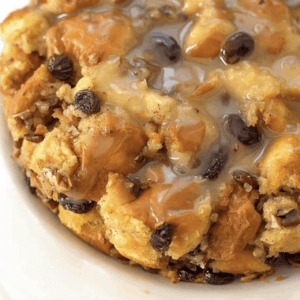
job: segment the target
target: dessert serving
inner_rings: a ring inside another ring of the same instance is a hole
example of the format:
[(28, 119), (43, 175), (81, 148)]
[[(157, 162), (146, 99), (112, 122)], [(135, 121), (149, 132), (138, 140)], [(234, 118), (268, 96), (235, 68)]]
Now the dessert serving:
[(146, 271), (169, 277), (172, 282), (185, 281), (217, 285), (230, 283), (235, 279), (250, 281), (272, 275), (279, 265), (300, 266), (300, 60), (300, 34), (297, 26), (300, 19), (300, 6), (289, 6), (287, 1), (273, 0), (141, 0), (132, 1), (112, 0), (37, 0), (10, 14), (1, 25), (1, 35), (5, 45), (0, 62), (2, 107), (14, 142), (13, 156), (19, 165), (32, 193), (40, 198), (65, 226), (90, 245), (124, 263), (138, 265)]

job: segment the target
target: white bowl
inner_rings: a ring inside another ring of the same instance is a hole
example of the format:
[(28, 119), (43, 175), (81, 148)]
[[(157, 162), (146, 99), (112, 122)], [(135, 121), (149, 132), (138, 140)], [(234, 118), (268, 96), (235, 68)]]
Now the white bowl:
[[(20, 170), (11, 157), (11, 141), (2, 112), (0, 118), (0, 130), (1, 134), (0, 145), (0, 212), (1, 243), (0, 250), (0, 299), (9, 300), (61, 299), (65, 300), (122, 299), (172, 300), (183, 299), (189, 300), (208, 299), (226, 299), (230, 300), (253, 299), (261, 299), (272, 300), (281, 297), (285, 299), (300, 299), (300, 271), (293, 268), (282, 268), (273, 276), (267, 279), (268, 283), (256, 281), (249, 283), (236, 282), (225, 286), (215, 286), (200, 284), (180, 283), (173, 285), (165, 278), (147, 273), (136, 267), (130, 267), (117, 262), (85, 244), (65, 228), (58, 220), (35, 196), (31, 195)], [(1, 1), (0, 7), (0, 22), (11, 11), (19, 7), (25, 6), (29, 0), (10, 0), (8, 4)], [(279, 275), (284, 275), (284, 280), (278, 282), (274, 279)]]

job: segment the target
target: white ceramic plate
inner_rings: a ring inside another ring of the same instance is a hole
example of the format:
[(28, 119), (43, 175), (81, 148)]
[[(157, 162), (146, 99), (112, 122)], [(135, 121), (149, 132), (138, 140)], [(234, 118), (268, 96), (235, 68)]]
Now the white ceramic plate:
[[(275, 281), (276, 276), (269, 278), (267, 283), (257, 281), (244, 284), (238, 282), (227, 286), (218, 286), (200, 285), (185, 283), (171, 284), (167, 279), (147, 273), (139, 269), (123, 265), (104, 255), (82, 242), (59, 223), (56, 217), (41, 204), (39, 200), (30, 194), (19, 169), (11, 158), (10, 137), (2, 113), (0, 117), (0, 264), (0, 299), (7, 300), (49, 300), (120, 299), (136, 300), (140, 299), (155, 300), (173, 300), (224, 299), (228, 300), (255, 299), (260, 300), (287, 299), (300, 300), (300, 270), (294, 269), (280, 269), (276, 275), (284, 275), (284, 280), (280, 282)], [(0, 7), (0, 22), (11, 11), (26, 5), (30, 0), (1, 0)], [(146, 289), (149, 293), (145, 294)]]

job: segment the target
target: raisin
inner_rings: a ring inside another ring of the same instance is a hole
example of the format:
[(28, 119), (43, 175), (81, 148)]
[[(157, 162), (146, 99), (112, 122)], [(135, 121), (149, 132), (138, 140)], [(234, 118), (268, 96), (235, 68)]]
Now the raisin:
[(281, 224), (286, 227), (292, 226), (296, 226), (296, 225), (300, 224), (300, 216), (299, 212), (295, 209), (293, 209), (285, 215), (283, 216), (279, 216), (278, 214), (276, 215), (282, 219)]
[(230, 115), (228, 118), (228, 124), (230, 133), (234, 136), (243, 144), (247, 146), (250, 146), (260, 142), (261, 138), (261, 135), (256, 127), (252, 126), (248, 127), (244, 120), (242, 119), (237, 115)]
[(188, 263), (185, 263), (184, 266), (179, 269), (177, 273), (179, 277), (182, 281), (190, 281), (198, 278), (203, 274), (203, 270), (200, 266)]
[(142, 189), (140, 180), (137, 178), (133, 178), (127, 177), (128, 180), (133, 183), (132, 192), (135, 196), (135, 197), (139, 197), (143, 191), (143, 189)]
[(94, 206), (95, 202), (93, 201), (87, 202), (89, 201), (77, 201), (67, 196), (63, 195), (62, 194), (59, 198), (59, 202), (62, 207), (66, 210), (68, 210), (78, 214), (81, 214), (86, 213), (92, 210)]
[(48, 69), (53, 76), (58, 79), (62, 81), (69, 80), (73, 72), (73, 63), (71, 59), (66, 55), (64, 54), (60, 55), (54, 54), (49, 58), (48, 65)]
[(30, 182), (30, 178), (26, 175), (26, 172), (24, 172), (24, 177), (27, 184), (31, 193), (31, 194), (35, 195), (36, 193), (36, 188), (32, 187)]
[(82, 90), (77, 92), (75, 95), (73, 105), (77, 108), (81, 110), (83, 112), (87, 114), (94, 114), (100, 112), (100, 101), (96, 94), (92, 91), (88, 89), (84, 90)]
[(213, 271), (209, 268), (205, 268), (204, 273), (204, 277), (208, 284), (217, 285), (222, 285), (227, 284), (233, 281), (234, 279), (234, 275), (229, 273), (213, 273)]
[(288, 262), (293, 263), (295, 263), (300, 264), (300, 253), (296, 253), (292, 254), (289, 253), (285, 253), (286, 259), (287, 257)]
[(171, 243), (171, 239), (173, 228), (174, 227), (170, 224), (166, 223), (156, 228), (154, 233), (152, 235), (150, 241), (151, 244), (154, 249), (155, 250), (159, 252), (167, 251)]
[(199, 254), (200, 252), (201, 254), (200, 243), (195, 249), (189, 252), (188, 251), (188, 255), (193, 256), (195, 256)]
[(227, 64), (234, 64), (240, 61), (240, 60), (250, 56), (254, 50), (255, 45), (254, 40), (251, 36), (243, 32), (238, 32), (228, 37), (223, 46), (221, 49), (220, 58)]
[(256, 176), (250, 174), (244, 171), (240, 170), (238, 171), (234, 171), (232, 174), (233, 179), (237, 181), (238, 183), (242, 184), (247, 183), (253, 187), (253, 189), (258, 189), (259, 187), (259, 185)]
[(279, 253), (276, 257), (274, 256), (266, 258), (265, 263), (271, 266), (272, 267), (278, 267), (283, 266), (288, 264), (288, 261), (286, 256), (285, 253)]
[(207, 178), (211, 180), (212, 180), (216, 179), (224, 168), (228, 159), (228, 156), (229, 152), (227, 147), (226, 146), (222, 146), (216, 151), (211, 153), (208, 159), (204, 169), (205, 171), (201, 174), (203, 178)]
[(152, 42), (157, 48), (159, 52), (171, 62), (175, 63), (178, 62), (181, 56), (181, 49), (179, 45), (176, 40), (172, 37), (168, 35), (162, 33), (154, 32), (156, 33), (152, 33)]

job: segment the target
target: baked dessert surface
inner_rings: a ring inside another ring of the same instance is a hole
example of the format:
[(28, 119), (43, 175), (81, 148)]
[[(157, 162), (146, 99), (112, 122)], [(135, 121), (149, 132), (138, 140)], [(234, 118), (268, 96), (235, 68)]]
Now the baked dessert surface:
[(296, 266), (300, 263), (300, 151), (299, 121), (300, 117), (300, 66), (298, 26), (300, 7), (288, 7), (284, 0), (221, 1), (184, 0), (180, 1), (44, 0), (30, 2), (27, 7), (11, 13), (1, 25), (1, 35), (5, 45), (0, 61), (2, 107), (15, 145), (13, 155), (23, 171), (32, 193), (38, 196), (58, 217), (62, 223), (87, 243), (122, 262), (139, 265), (147, 271), (168, 277), (173, 281), (204, 282), (217, 285), (230, 283), (236, 278), (247, 281), (268, 276), (281, 264), (290, 264)]

